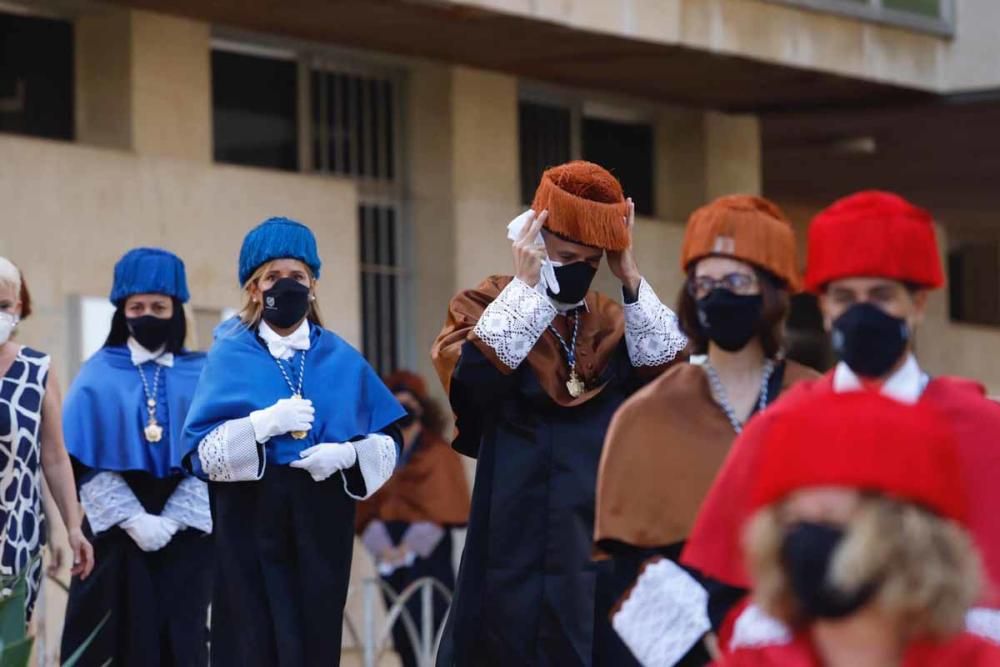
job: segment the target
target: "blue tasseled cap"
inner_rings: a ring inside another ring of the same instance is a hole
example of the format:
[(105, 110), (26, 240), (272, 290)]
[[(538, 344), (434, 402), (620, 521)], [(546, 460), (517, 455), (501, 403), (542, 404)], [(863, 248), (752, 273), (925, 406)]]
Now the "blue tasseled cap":
[(162, 249), (141, 247), (130, 250), (115, 264), (113, 285), (110, 295), (111, 302), (117, 304), (132, 295), (152, 293), (170, 295), (185, 304), (189, 299), (184, 262), (171, 252)]
[(319, 278), (321, 264), (314, 235), (308, 227), (296, 221), (282, 217), (271, 217), (250, 231), (243, 240), (239, 260), (239, 284), (244, 285), (258, 267), (271, 260), (287, 258), (300, 260), (309, 266), (315, 278)]

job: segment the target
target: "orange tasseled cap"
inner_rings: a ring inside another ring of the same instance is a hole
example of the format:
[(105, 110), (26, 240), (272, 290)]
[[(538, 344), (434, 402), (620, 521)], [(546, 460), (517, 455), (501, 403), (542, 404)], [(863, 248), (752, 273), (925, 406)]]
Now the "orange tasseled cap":
[(546, 170), (543, 174), (532, 204), (532, 209), (538, 212), (548, 209), (549, 215), (545, 225), (545, 229), (568, 240), (610, 251), (621, 251), (628, 248), (630, 241), (626, 220), (628, 208), (621, 185), (611, 173), (599, 165), (584, 161), (573, 161)]
[(786, 283), (790, 290), (798, 292), (801, 282), (797, 259), (795, 235), (790, 222), (777, 205), (761, 197), (746, 195), (727, 195), (719, 198), (695, 211), (688, 219), (681, 257), (682, 270), (687, 271), (692, 263), (707, 256), (726, 256), (747, 262), (768, 271)]

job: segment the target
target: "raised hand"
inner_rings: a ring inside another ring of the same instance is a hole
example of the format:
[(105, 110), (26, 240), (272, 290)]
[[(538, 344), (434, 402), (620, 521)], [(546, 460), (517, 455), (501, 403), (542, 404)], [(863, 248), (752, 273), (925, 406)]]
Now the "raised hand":
[(513, 243), (512, 250), (514, 261), (514, 276), (532, 287), (536, 286), (540, 279), (542, 263), (546, 256), (544, 244), (537, 243), (537, 238), (548, 215), (548, 211), (543, 211), (537, 215), (532, 211), (528, 223), (524, 227), (521, 233)]
[(628, 249), (618, 252), (608, 252), (607, 256), (609, 268), (627, 291), (634, 296), (637, 292), (641, 281), (641, 276), (633, 253), (635, 217), (635, 207), (633, 201), (630, 197), (627, 201), (628, 207), (628, 215), (622, 220), (628, 229), (630, 241)]

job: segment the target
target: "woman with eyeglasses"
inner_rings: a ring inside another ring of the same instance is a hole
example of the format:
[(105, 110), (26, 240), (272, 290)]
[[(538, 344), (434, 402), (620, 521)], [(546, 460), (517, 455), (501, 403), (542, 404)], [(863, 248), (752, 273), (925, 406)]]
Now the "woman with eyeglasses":
[[(599, 553), (611, 557), (622, 591), (640, 579), (627, 596), (652, 595), (660, 611), (646, 615), (645, 624), (634, 625), (627, 598), (612, 624), (642, 664), (703, 665), (709, 662), (708, 644), (701, 641), (745, 592), (719, 587), (676, 564), (700, 504), (736, 437), (754, 414), (764, 409), (790, 384), (817, 376), (813, 371), (782, 357), (782, 333), (791, 295), (799, 286), (795, 238), (791, 224), (776, 205), (759, 197), (735, 195), (721, 198), (694, 212), (688, 221), (682, 252), (682, 268), (687, 274), (677, 310), (682, 330), (689, 337), (690, 362), (677, 364), (625, 403), (616, 413), (608, 432), (599, 469), (594, 539)], [(644, 585), (643, 563), (654, 557), (668, 559), (656, 569), (654, 586)], [(649, 617), (661, 618), (661, 626), (648, 625)]]

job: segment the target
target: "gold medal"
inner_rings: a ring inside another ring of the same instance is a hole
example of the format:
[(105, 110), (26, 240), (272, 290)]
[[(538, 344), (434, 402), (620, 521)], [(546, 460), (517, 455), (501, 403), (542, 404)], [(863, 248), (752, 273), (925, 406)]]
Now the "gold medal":
[(574, 367), (571, 371), (569, 380), (566, 382), (566, 386), (569, 393), (573, 398), (577, 398), (583, 394), (586, 388), (584, 382), (579, 376)]
[(148, 442), (153, 443), (157, 443), (162, 439), (163, 431), (162, 427), (153, 419), (151, 419), (144, 429), (144, 435)]
[[(307, 435), (308, 431), (293, 431), (289, 433), (293, 439), (300, 440), (305, 439)], [(302, 398), (301, 394), (297, 392), (292, 394), (292, 398), (298, 399)]]

